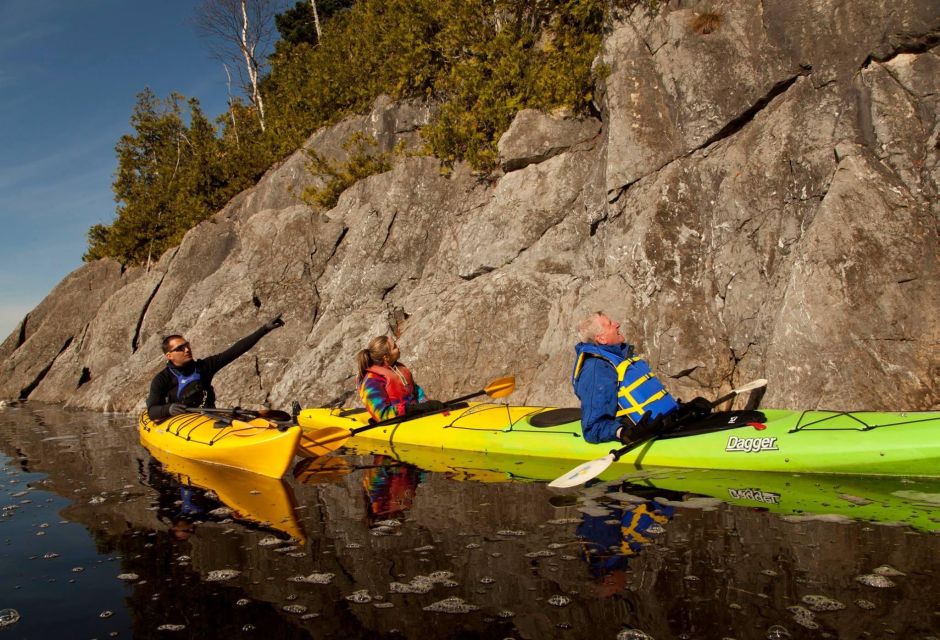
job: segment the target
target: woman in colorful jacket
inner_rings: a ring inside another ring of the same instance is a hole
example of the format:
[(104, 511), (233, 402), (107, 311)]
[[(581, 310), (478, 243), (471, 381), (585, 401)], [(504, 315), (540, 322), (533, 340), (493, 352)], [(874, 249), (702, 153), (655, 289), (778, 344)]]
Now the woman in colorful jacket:
[(428, 400), (423, 389), (415, 383), (411, 371), (403, 364), (399, 362), (400, 351), (394, 339), (384, 335), (371, 339), (367, 347), (357, 353), (358, 376), (358, 389), (360, 397), (365, 407), (375, 421), (382, 421), (407, 414), (429, 412), (442, 409), (443, 405), (439, 401)]

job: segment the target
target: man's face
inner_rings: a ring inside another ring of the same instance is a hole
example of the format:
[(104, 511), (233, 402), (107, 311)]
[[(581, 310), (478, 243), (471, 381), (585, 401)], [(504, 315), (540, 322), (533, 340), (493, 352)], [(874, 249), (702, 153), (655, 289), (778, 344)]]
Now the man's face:
[(174, 338), (168, 346), (170, 350), (165, 354), (168, 361), (178, 368), (192, 361), (193, 357), (189, 343), (185, 338)]
[(625, 342), (625, 338), (620, 331), (620, 324), (612, 320), (605, 315), (599, 315), (599, 323), (601, 327), (601, 331), (597, 335), (595, 339), (598, 344), (609, 345), (617, 345)]

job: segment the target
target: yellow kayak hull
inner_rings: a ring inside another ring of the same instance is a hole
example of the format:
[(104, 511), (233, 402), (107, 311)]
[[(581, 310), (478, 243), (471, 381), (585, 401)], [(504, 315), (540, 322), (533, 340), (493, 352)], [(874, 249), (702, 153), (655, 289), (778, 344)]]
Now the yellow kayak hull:
[(141, 443), (150, 450), (157, 449), (187, 459), (239, 469), (274, 478), (281, 478), (291, 465), (301, 433), (300, 427), (295, 425), (283, 429), (274, 423), (262, 418), (256, 418), (249, 421), (231, 420), (231, 424), (213, 417), (195, 413), (187, 413), (154, 423), (144, 411), (139, 418), (138, 425)]

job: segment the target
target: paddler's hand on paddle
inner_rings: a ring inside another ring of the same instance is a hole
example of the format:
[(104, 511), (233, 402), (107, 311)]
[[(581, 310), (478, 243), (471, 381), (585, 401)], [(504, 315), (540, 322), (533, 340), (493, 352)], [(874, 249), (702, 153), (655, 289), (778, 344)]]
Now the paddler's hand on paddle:
[(446, 407), (443, 402), (436, 400), (428, 400), (418, 403), (414, 403), (406, 406), (405, 411), (405, 415), (419, 415), (437, 412), (442, 410)]
[(282, 314), (278, 314), (277, 316), (266, 323), (263, 327), (267, 332), (269, 332), (277, 328), (284, 326), (284, 322), (282, 319)]
[(190, 409), (185, 405), (181, 403), (173, 403), (169, 405), (169, 414), (172, 416), (176, 416), (191, 412)]

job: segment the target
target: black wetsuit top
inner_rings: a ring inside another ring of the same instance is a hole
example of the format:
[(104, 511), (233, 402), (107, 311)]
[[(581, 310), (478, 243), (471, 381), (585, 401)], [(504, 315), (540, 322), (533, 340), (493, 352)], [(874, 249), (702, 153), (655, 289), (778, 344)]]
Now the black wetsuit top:
[[(270, 330), (264, 327), (243, 338), (221, 353), (202, 359), (192, 361), (183, 367), (178, 369), (168, 362), (166, 367), (153, 378), (146, 403), (149, 417), (153, 420), (161, 420), (170, 416), (170, 404), (182, 402), (188, 406), (214, 407), (215, 393), (211, 383), (214, 376), (217, 372), (253, 347)], [(200, 380), (184, 387), (183, 400), (178, 397), (178, 378), (171, 369), (185, 376), (189, 376), (198, 371)], [(196, 394), (188, 393), (193, 385), (205, 393)]]

